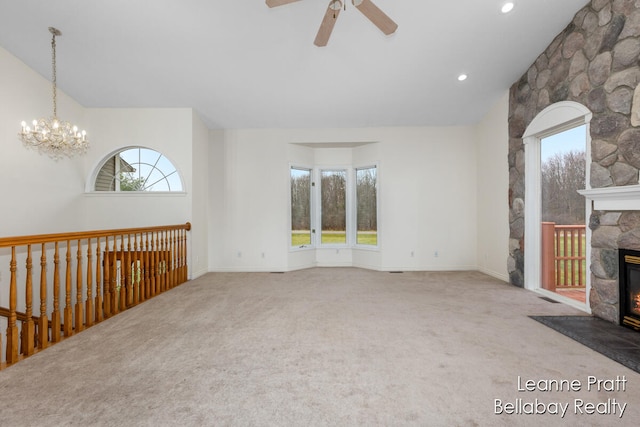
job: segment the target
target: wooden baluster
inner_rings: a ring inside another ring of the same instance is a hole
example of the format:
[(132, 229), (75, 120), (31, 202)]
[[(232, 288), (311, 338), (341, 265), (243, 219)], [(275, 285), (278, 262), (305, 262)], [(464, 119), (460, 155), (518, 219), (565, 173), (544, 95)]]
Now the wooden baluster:
[(75, 316), (75, 326), (76, 332), (80, 332), (84, 329), (83, 296), (83, 286), (82, 261), (81, 240), (78, 240), (77, 258), (76, 281), (76, 293)]
[(60, 341), (61, 337), (61, 323), (59, 307), (60, 277), (59, 279), (59, 242), (55, 241), (54, 258), (53, 288), (53, 307), (51, 323), (51, 341), (55, 343)]
[(157, 272), (158, 276), (157, 277), (157, 281), (158, 293), (162, 293), (164, 291), (163, 280), (163, 248), (162, 243), (163, 241), (162, 236), (162, 232), (158, 230), (157, 237), (158, 241), (157, 250), (158, 260), (157, 267), (158, 271)]
[(23, 354), (26, 356), (31, 356), (34, 352), (34, 345), (35, 327), (32, 316), (33, 289), (32, 288), (32, 258), (31, 245), (27, 245), (26, 274), (26, 287), (25, 291), (26, 315), (26, 321), (23, 321), (22, 331), (23, 347)]
[(173, 250), (174, 256), (174, 262), (173, 260), (175, 272), (174, 273), (174, 286), (176, 286), (180, 283), (179, 278), (180, 269), (179, 258), (179, 241), (178, 237), (179, 233), (179, 230), (174, 230), (174, 252)]
[(162, 233), (162, 278), (161, 280), (163, 293), (168, 289), (168, 282), (167, 278), (168, 274), (168, 265), (167, 246), (168, 248), (167, 239), (167, 232), (165, 229)]
[(101, 251), (101, 244), (100, 237), (97, 237), (96, 248), (96, 278), (95, 276), (96, 284), (95, 309), (95, 323), (100, 323), (103, 319), (103, 301), (101, 285), (102, 281), (102, 274)]
[(184, 267), (183, 278), (183, 282), (185, 282), (188, 280), (188, 276), (187, 249), (187, 230), (184, 230), (183, 233), (184, 237), (183, 238), (183, 259)]
[(148, 299), (151, 297), (150, 292), (150, 280), (149, 271), (150, 267), (149, 250), (149, 234), (147, 231), (144, 235), (144, 266), (143, 270), (144, 274), (144, 288), (145, 290), (144, 295), (144, 299)]
[(140, 303), (140, 276), (141, 262), (140, 260), (137, 233), (134, 233), (133, 256), (133, 279), (132, 277), (134, 289), (133, 290), (133, 304), (136, 305)]
[(586, 284), (583, 275), (583, 270), (582, 268), (584, 260), (582, 256), (583, 252), (583, 238), (585, 231), (582, 227), (578, 232), (578, 254), (579, 258), (578, 269), (578, 276), (579, 286), (585, 286)]
[(184, 247), (184, 230), (180, 229), (178, 233), (179, 233), (179, 241), (178, 239), (179, 245), (178, 249), (179, 269), (179, 284), (182, 284), (184, 281), (184, 257), (183, 253)]
[(88, 238), (87, 259), (87, 285), (86, 304), (85, 308), (86, 314), (86, 326), (89, 327), (93, 325), (94, 319), (94, 315), (93, 310), (95, 302), (93, 298), (93, 282), (92, 284), (93, 276), (93, 272), (92, 270), (93, 266), (92, 259), (93, 255), (92, 251), (91, 238)]
[(117, 249), (117, 236), (114, 235), (113, 250), (112, 249), (111, 280), (111, 287), (110, 285), (111, 293), (111, 315), (114, 315), (118, 313), (118, 308), (119, 294), (120, 290), (117, 288), (119, 277), (117, 266), (117, 260), (118, 256)]
[(17, 308), (17, 288), (16, 273), (17, 267), (15, 246), (12, 246), (11, 252), (10, 269), (10, 295), (9, 300), (10, 308), (10, 312), (6, 334), (7, 338), (6, 351), (6, 363), (11, 364), (18, 361), (19, 351), (19, 331), (17, 325), (17, 316), (16, 312)]
[(162, 238), (161, 231), (157, 231), (156, 237), (157, 249), (156, 247), (157, 255), (157, 264), (156, 262), (157, 268), (157, 285), (156, 283), (158, 294), (163, 292), (162, 273), (162, 262), (163, 258), (162, 253)]
[(126, 256), (124, 252), (125, 239), (123, 234), (120, 238), (120, 311), (126, 310), (127, 306), (127, 265)]
[(111, 297), (110, 274), (110, 264), (111, 256), (109, 250), (109, 238), (107, 235), (105, 238), (105, 245), (104, 268), (103, 288), (104, 296), (104, 318), (110, 317), (111, 313)]
[(171, 287), (171, 282), (170, 278), (171, 270), (171, 238), (170, 231), (166, 229), (164, 233), (165, 239), (165, 248), (164, 252), (165, 260), (165, 290), (169, 290)]
[(150, 247), (151, 252), (150, 255), (150, 264), (149, 268), (150, 280), (150, 296), (152, 297), (157, 294), (157, 287), (156, 289), (157, 284), (156, 280), (157, 276), (157, 254), (154, 243), (154, 234), (155, 233), (151, 232)]
[(569, 261), (570, 269), (569, 273), (570, 277), (570, 281), (566, 284), (569, 286), (575, 286), (575, 269), (574, 271), (575, 264), (575, 260), (573, 259), (575, 256), (575, 234), (573, 229), (569, 229), (568, 233), (570, 237), (570, 250), (569, 255), (571, 258)]
[(188, 269), (187, 248), (187, 230), (183, 230), (183, 267), (184, 265), (183, 272), (183, 282), (186, 282), (188, 279)]
[(126, 287), (127, 280), (126, 273), (127, 269), (125, 257), (125, 248), (124, 250), (125, 243), (125, 239), (124, 235), (121, 235), (120, 254), (120, 273), (119, 304), (119, 310), (123, 312), (126, 308), (126, 304), (127, 300), (126, 296), (127, 292), (127, 285)]
[(156, 235), (157, 243), (156, 247), (157, 257), (157, 261), (156, 266), (157, 272), (156, 283), (157, 293), (159, 294), (163, 292), (162, 274), (163, 270), (162, 261), (163, 263), (162, 244), (162, 238), (161, 231), (158, 231)]
[(131, 234), (128, 234), (127, 248), (126, 257), (126, 267), (125, 272), (127, 293), (126, 294), (127, 297), (126, 304), (127, 307), (132, 307), (134, 299), (133, 297), (135, 282), (134, 273), (134, 269), (132, 266), (132, 257), (131, 255), (132, 251), (131, 238)]
[(176, 276), (177, 272), (176, 257), (176, 230), (169, 230), (170, 242), (170, 248), (169, 252), (170, 260), (170, 278), (169, 276), (170, 283), (170, 287), (175, 287), (177, 283)]
[(568, 255), (569, 254), (570, 254), (568, 246), (568, 240), (570, 239), (570, 235), (568, 231), (569, 230), (564, 230), (564, 255), (565, 259), (564, 264), (564, 286), (567, 286), (569, 282), (568, 272), (568, 268), (569, 260), (567, 259)]
[(172, 230), (166, 230), (167, 242), (166, 253), (167, 261), (166, 259), (167, 265), (167, 275), (166, 282), (167, 289), (171, 289), (173, 284), (172, 281), (173, 270), (172, 265)]
[(38, 348), (43, 349), (48, 347), (49, 337), (49, 324), (46, 311), (47, 309), (47, 278), (46, 274), (47, 270), (46, 248), (43, 242), (41, 248), (42, 253), (41, 258), (40, 290), (40, 315), (38, 323), (38, 327), (39, 331), (38, 336)]
[(70, 337), (73, 333), (73, 317), (71, 296), (72, 288), (71, 260), (70, 244), (70, 240), (67, 240), (66, 263), (65, 297), (64, 320), (64, 325), (63, 325), (65, 337)]
[(174, 231), (175, 237), (174, 261), (175, 269), (175, 286), (181, 284), (181, 238), (180, 230), (178, 229)]

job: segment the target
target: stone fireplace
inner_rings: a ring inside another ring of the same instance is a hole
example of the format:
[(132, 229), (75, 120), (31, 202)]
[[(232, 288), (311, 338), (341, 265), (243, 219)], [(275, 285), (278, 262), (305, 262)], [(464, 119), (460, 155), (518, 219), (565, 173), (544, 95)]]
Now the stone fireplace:
[(593, 314), (602, 318), (618, 324), (622, 323), (622, 295), (620, 288), (622, 279), (620, 257), (623, 250), (632, 251), (640, 251), (640, 185), (600, 188), (582, 191), (583, 195), (593, 202), (594, 210), (591, 216), (589, 226), (592, 231), (591, 244), (591, 282), (590, 305)]
[(525, 253), (526, 212), (530, 212), (525, 203), (527, 190), (525, 171), (528, 159), (525, 153), (523, 138), (528, 127), (541, 112), (551, 105), (564, 101), (572, 101), (586, 107), (592, 115), (588, 127), (591, 144), (587, 149), (588, 190), (581, 192), (592, 202), (593, 210), (588, 225), (591, 231), (591, 286), (589, 306), (593, 314), (616, 324), (620, 324), (620, 307), (618, 261), (618, 249), (640, 250), (640, 91), (640, 3), (633, 0), (592, 0), (583, 8), (511, 88), (509, 102), (509, 193), (508, 197), (509, 207), (510, 234), (508, 267), (510, 282), (517, 286), (525, 287), (525, 263), (532, 258)]

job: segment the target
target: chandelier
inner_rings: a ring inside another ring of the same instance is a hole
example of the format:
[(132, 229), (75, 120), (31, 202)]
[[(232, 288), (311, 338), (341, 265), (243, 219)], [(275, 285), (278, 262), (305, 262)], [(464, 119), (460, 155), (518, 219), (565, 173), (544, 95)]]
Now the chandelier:
[(57, 116), (57, 93), (56, 60), (56, 36), (60, 36), (61, 32), (57, 28), (49, 27), (49, 31), (52, 35), (52, 83), (53, 117), (36, 119), (32, 121), (33, 128), (27, 125), (25, 121), (21, 122), (22, 129), (18, 135), (26, 147), (36, 149), (41, 153), (45, 153), (55, 160), (62, 158), (63, 156), (72, 157), (76, 155), (85, 153), (88, 147), (88, 143), (85, 130), (79, 131), (77, 127), (68, 122), (59, 120)]

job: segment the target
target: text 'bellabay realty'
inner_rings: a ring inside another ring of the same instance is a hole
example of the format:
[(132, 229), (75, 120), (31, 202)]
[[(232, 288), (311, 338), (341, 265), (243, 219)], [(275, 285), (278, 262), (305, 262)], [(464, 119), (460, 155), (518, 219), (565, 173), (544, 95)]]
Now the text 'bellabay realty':
[[(501, 399), (494, 399), (494, 415), (541, 415), (545, 414), (558, 415), (563, 418), (569, 413), (580, 415), (614, 415), (622, 419), (628, 403), (619, 401), (614, 397), (610, 397), (605, 401), (594, 401), (577, 398), (567, 401), (557, 401), (547, 402), (537, 398), (518, 398), (508, 401)], [(586, 380), (572, 379), (543, 379), (535, 380), (531, 379), (525, 380), (521, 376), (517, 376), (517, 392), (521, 393), (594, 392), (626, 392), (627, 380), (625, 375), (604, 379), (593, 376), (587, 376)]]

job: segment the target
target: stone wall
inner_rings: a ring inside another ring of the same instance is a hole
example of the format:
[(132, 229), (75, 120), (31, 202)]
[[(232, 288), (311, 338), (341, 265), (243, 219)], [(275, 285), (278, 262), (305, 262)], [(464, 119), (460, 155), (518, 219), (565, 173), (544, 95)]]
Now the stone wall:
[[(640, 0), (593, 0), (579, 11), (568, 26), (537, 59), (522, 78), (510, 88), (509, 123), (509, 153), (508, 157), (510, 176), (509, 198), (510, 216), (510, 252), (508, 267), (511, 284), (524, 286), (524, 239), (525, 161), (522, 137), (528, 125), (545, 107), (560, 101), (576, 101), (588, 107), (593, 114), (590, 129), (592, 142), (591, 149), (590, 182), (592, 188), (638, 184), (640, 165), (640, 69)], [(595, 315), (618, 324), (618, 271), (617, 248), (640, 249), (640, 211), (615, 212), (597, 211), (592, 214), (589, 225), (592, 231), (591, 289), (590, 304)]]

